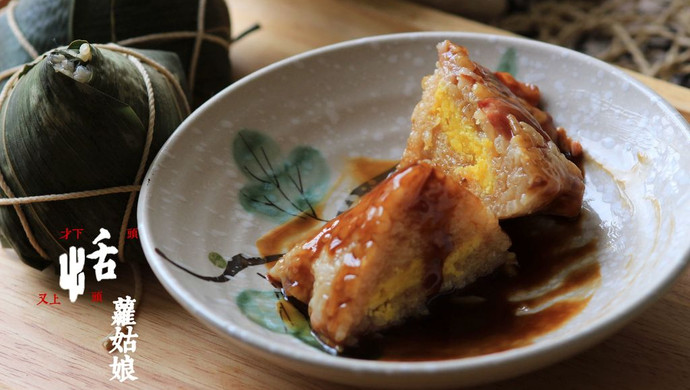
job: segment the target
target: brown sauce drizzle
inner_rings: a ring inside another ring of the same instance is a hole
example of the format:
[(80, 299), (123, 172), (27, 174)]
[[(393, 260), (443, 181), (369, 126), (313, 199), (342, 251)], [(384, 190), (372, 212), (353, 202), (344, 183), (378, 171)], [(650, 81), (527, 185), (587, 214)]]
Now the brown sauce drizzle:
[(514, 115), (516, 119), (529, 124), (547, 140), (552, 140), (566, 156), (569, 159), (579, 165), (577, 160), (581, 158), (582, 148), (579, 143), (569, 138), (563, 128), (555, 126), (551, 115), (540, 107), (541, 98), (539, 88), (535, 85), (516, 80), (511, 74), (503, 72), (493, 72), (479, 64), (473, 63), (474, 67), (473, 71), (478, 75), (478, 79), (470, 78), (469, 82), (479, 82), (493, 92), (494, 97), (484, 99), (478, 102), (478, 107), (486, 114), (489, 121), (500, 134), (509, 139), (513, 134), (507, 115)]
[[(596, 234), (590, 234), (585, 244), (576, 244), (579, 235), (583, 235), (583, 221), (597, 217), (583, 209), (583, 215), (576, 221), (563, 220), (546, 217), (532, 217), (503, 222), (502, 226), (511, 238), (519, 265), (515, 275), (502, 268), (462, 290), (436, 297), (429, 302), (429, 315), (407, 321), (404, 325), (362, 339), (359, 346), (345, 351), (344, 355), (357, 358), (396, 361), (423, 361), (453, 359), (493, 353), (531, 344), (536, 338), (558, 328), (585, 308), (600, 281), (599, 263), (591, 258), (597, 247)], [(541, 286), (570, 269), (557, 287), (537, 297), (520, 300), (509, 300), (511, 296)], [(549, 302), (556, 302), (542, 310), (524, 315), (526, 309), (534, 309)], [(581, 290), (582, 294), (559, 300), (555, 298)]]
[[(502, 97), (500, 102), (490, 102), (480, 101), (479, 106), (486, 113), (489, 120), (493, 125), (503, 129), (502, 131), (510, 131), (509, 122), (497, 114), (502, 112), (504, 117), (509, 114), (513, 114), (518, 120), (529, 124), (543, 136), (545, 140), (552, 140), (564, 154), (567, 158), (579, 166), (582, 155), (582, 146), (568, 137), (565, 130), (561, 127), (556, 127), (550, 114), (540, 107), (540, 92), (538, 87), (532, 84), (520, 82), (508, 73), (500, 72), (495, 72), (490, 79), (499, 81), (490, 83), (496, 92)], [(506, 87), (511, 93), (509, 93), (502, 87)]]
[(507, 115), (513, 115), (519, 121), (527, 123), (540, 133), (544, 139), (556, 141), (555, 137), (556, 131), (551, 116), (539, 108), (540, 94), (538, 88), (516, 80), (508, 74), (499, 72), (493, 73), (476, 63), (477, 69), (482, 69), (481, 75), (484, 86), (493, 92), (493, 97), (485, 98), (478, 102), (478, 107), (486, 114), (489, 121), (497, 131), (509, 139), (513, 134)]
[(529, 104), (533, 106), (539, 106), (541, 98), (539, 89), (536, 85), (517, 81), (510, 73), (498, 71), (500, 72), (494, 72), (495, 77), (512, 92), (518, 97), (522, 98)]
[(397, 160), (376, 159), (365, 157), (354, 157), (349, 160), (346, 169), (345, 173), (354, 178), (357, 183), (364, 183), (372, 179), (396, 166), (398, 162)]
[[(279, 253), (285, 253), (296, 244), (314, 235), (319, 228), (324, 224), (320, 221), (309, 218), (293, 218), (293, 219), (273, 229), (265, 234), (256, 242), (256, 246), (261, 256), (266, 256)], [(397, 160), (375, 159), (364, 157), (356, 157), (350, 159), (346, 165), (344, 174), (352, 178), (355, 183), (364, 183), (359, 187), (365, 187), (362, 192), (366, 193), (382, 180), (377, 180), (369, 186), (364, 185), (381, 175), (391, 171), (391, 168), (396, 166)], [(322, 204), (316, 207), (319, 214), (322, 214)]]
[(493, 97), (483, 99), (478, 102), (478, 106), (485, 114), (488, 120), (499, 134), (503, 135), (506, 139), (510, 139), (514, 135), (510, 124), (509, 115), (513, 115), (518, 121), (527, 123), (540, 133), (544, 138), (548, 140), (548, 135), (542, 129), (538, 121), (522, 106), (506, 98), (498, 98)]
[[(504, 221), (500, 224), (512, 240), (511, 250), (516, 254), (518, 265), (516, 270), (500, 269), (464, 289), (432, 298), (429, 303), (429, 315), (409, 320), (402, 325), (362, 339), (358, 347), (346, 350), (342, 355), (357, 358), (396, 361), (428, 361), (460, 358), (498, 352), (530, 344), (537, 338), (559, 328), (585, 308), (601, 279), (599, 264), (594, 256), (598, 246), (598, 237), (603, 236), (597, 215), (584, 207), (576, 220), (539, 216)], [(311, 236), (320, 225), (303, 220), (296, 219), (268, 233), (256, 243), (262, 253), (283, 253), (288, 246), (303, 239), (307, 230)], [(386, 160), (376, 165), (376, 160), (362, 159), (355, 164), (348, 164), (346, 173), (365, 181), (391, 167), (391, 162)], [(535, 289), (561, 277), (561, 282), (542, 294), (511, 300), (515, 296)], [(427, 267), (427, 286), (431, 296), (441, 281), (441, 273)], [(443, 252), (443, 242), (433, 243)], [(423, 212), (424, 204), (414, 205)], [(306, 305), (300, 305), (301, 309), (306, 313)]]
[(323, 222), (310, 218), (294, 218), (289, 221), (273, 229), (259, 238), (255, 244), (261, 256), (266, 256), (274, 254), (285, 253), (293, 246), (314, 234), (318, 228), (322, 226)]
[(436, 171), (432, 170), (431, 174), (435, 178), (427, 180), (417, 200), (409, 210), (410, 215), (408, 220), (419, 225), (424, 233), (429, 239), (427, 253), (429, 257), (425, 264), (425, 275), (423, 283), (427, 296), (432, 296), (438, 293), (443, 283), (443, 269), (445, 260), (454, 248), (453, 239), (449, 231), (454, 204), (453, 197), (457, 194), (457, 190), (453, 191), (454, 187), (444, 184), (447, 179), (438, 175)]
[[(452, 241), (447, 231), (448, 219), (454, 205), (453, 195), (443, 183), (444, 178), (429, 165), (413, 165), (393, 174), (376, 187), (349, 212), (345, 213), (330, 221), (310, 240), (303, 244), (295, 254), (300, 260), (300, 264), (311, 264), (325, 250), (333, 257), (342, 247), (348, 247), (360, 237), (372, 237), (372, 241), (376, 241), (377, 232), (387, 228), (381, 224), (381, 217), (375, 213), (379, 210), (384, 209), (390, 198), (402, 196), (396, 194), (403, 188), (407, 191), (418, 191), (417, 198), (408, 205), (405, 197), (392, 201), (403, 203), (399, 206), (407, 209), (403, 216), (396, 216), (395, 223), (418, 223), (422, 231), (427, 232), (429, 237), (425, 253), (433, 253), (432, 260), (426, 264), (429, 283), (428, 288), (428, 296), (436, 294), (442, 283), (442, 276), (443, 261), (452, 249)], [(332, 287), (334, 296), (349, 296), (343, 292), (347, 287), (345, 274), (357, 275), (361, 270), (360, 266), (364, 259), (367, 249), (363, 242), (352, 247)], [(323, 309), (327, 317), (339, 315), (339, 307), (349, 302), (330, 301)], [(283, 288), (287, 294), (291, 295), (291, 285), (286, 285), (283, 279)], [(386, 220), (394, 217), (387, 215)]]

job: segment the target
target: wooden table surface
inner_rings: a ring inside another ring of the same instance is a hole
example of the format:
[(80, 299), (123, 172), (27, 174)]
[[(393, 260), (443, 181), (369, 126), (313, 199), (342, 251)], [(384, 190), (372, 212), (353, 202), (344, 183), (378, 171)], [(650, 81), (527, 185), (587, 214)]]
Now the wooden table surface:
[[(0, 281), (0, 337), (3, 347), (0, 353), (0, 387), (23, 389), (102, 388), (304, 389), (345, 388), (275, 367), (246, 353), (204, 326), (181, 307), (162, 287), (150, 270), (145, 270), (145, 296), (138, 312), (135, 330), (139, 337), (134, 356), (137, 382), (110, 382), (112, 357), (101, 344), (111, 329), (112, 301), (130, 291), (131, 279), (123, 266), (119, 268), (117, 281), (87, 285), (85, 294), (73, 305), (59, 287), (57, 275), (52, 271), (38, 272), (23, 265), (11, 250), (0, 251), (2, 274)], [(328, 44), (365, 36), (405, 31), (442, 30), (506, 33), (481, 24), (419, 6), (392, 0), (230, 0), (235, 35), (257, 21), (262, 29), (233, 44), (232, 55), (235, 76), (239, 77), (288, 56)], [(641, 316), (603, 343), (570, 359), (541, 370), (510, 380), (486, 386), (481, 389), (613, 389), (690, 389), (690, 270), (686, 270), (668, 293)], [(649, 85), (690, 118), (690, 90), (640, 76)], [(37, 305), (41, 293), (58, 295), (61, 305)], [(89, 291), (103, 290), (103, 302), (91, 302)]]

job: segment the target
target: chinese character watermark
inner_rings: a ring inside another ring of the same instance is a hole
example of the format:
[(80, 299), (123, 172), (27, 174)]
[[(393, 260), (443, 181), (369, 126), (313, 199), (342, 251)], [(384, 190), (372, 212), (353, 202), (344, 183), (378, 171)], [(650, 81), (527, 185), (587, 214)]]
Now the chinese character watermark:
[[(111, 235), (107, 229), (101, 228), (98, 236), (94, 239), (92, 243), (98, 246), (97, 250), (85, 256), (84, 248), (70, 247), (68, 253), (60, 255), (59, 259), (60, 267), (60, 287), (65, 290), (69, 290), (69, 298), (71, 302), (75, 302), (78, 296), (84, 294), (85, 282), (84, 270), (85, 262), (85, 258), (92, 259), (96, 259), (97, 263), (93, 267), (98, 282), (104, 279), (116, 279), (115, 269), (117, 263), (112, 259), (108, 259), (108, 255), (114, 255), (118, 253), (117, 247), (105, 245), (102, 241), (110, 239)], [(64, 237), (68, 237), (71, 232), (76, 231), (77, 239), (83, 229), (67, 229)]]
[(139, 239), (138, 230), (137, 228), (128, 228), (126, 231), (126, 239)]
[(72, 228), (74, 229), (67, 228), (63, 229), (65, 230), (60, 231), (60, 237), (58, 237), (62, 240), (67, 240), (69, 239), (71, 234), (74, 233), (74, 234), (73, 238), (78, 239), (76, 240), (80, 239), (81, 235), (82, 234), (84, 229), (82, 228)]
[(84, 293), (85, 281), (83, 270), (85, 262), (84, 248), (69, 247), (69, 254), (63, 254), (59, 256), (60, 272), (59, 284), (62, 289), (69, 291), (69, 298), (71, 302), (75, 302), (78, 295), (82, 295)]
[[(119, 297), (117, 301), (113, 301), (115, 306), (112, 318), (111, 326), (115, 326), (115, 334), (109, 337), (112, 347), (109, 352), (111, 354), (116, 351), (125, 355), (122, 359), (117, 356), (113, 356), (113, 363), (109, 365), (113, 376), (109, 380), (116, 379), (121, 382), (128, 380), (137, 380), (138, 378), (134, 376), (134, 361), (127, 352), (135, 353), (136, 349), (136, 340), (139, 336), (135, 333), (132, 333), (133, 325), (136, 325), (134, 318), (136, 300), (127, 295), (125, 298)], [(121, 331), (126, 328), (126, 332)]]
[(111, 380), (116, 379), (121, 382), (124, 382), (125, 380), (129, 380), (133, 381), (139, 379), (134, 376), (134, 361), (129, 355), (125, 354), (124, 358), (120, 359), (116, 356), (113, 356), (113, 363), (109, 365), (112, 369), (113, 376), (109, 379)]
[(102, 302), (103, 296), (103, 295), (102, 291), (98, 290), (100, 291), (95, 291), (91, 292), (91, 301), (94, 302)]
[(97, 263), (93, 267), (96, 272), (96, 278), (98, 282), (104, 279), (116, 279), (115, 270), (116, 265), (115, 261), (111, 259), (107, 259), (107, 255), (113, 255), (118, 253), (117, 247), (112, 246), (108, 246), (100, 241), (112, 238), (108, 230), (101, 228), (98, 236), (91, 242), (98, 245), (98, 250), (86, 256), (88, 259), (97, 259)]
[(112, 321), (111, 325), (117, 326), (121, 327), (131, 325), (135, 325), (134, 315), (135, 311), (134, 306), (136, 300), (131, 298), (130, 296), (126, 296), (126, 298), (119, 297), (117, 301), (113, 301), (115, 308), (113, 316), (111, 317), (113, 321)]
[(133, 326), (126, 326), (127, 333), (122, 333), (122, 328), (118, 326), (119, 327), (115, 327), (115, 335), (110, 337), (111, 343), (113, 347), (109, 352), (111, 353), (117, 351), (121, 353), (134, 352), (136, 351), (136, 338), (138, 338), (138, 334), (132, 332)]
[(42, 305), (40, 304), (51, 305), (60, 305), (61, 303), (56, 293), (53, 294), (53, 301), (48, 303), (47, 298), (48, 293), (39, 293), (39, 302), (35, 305)]

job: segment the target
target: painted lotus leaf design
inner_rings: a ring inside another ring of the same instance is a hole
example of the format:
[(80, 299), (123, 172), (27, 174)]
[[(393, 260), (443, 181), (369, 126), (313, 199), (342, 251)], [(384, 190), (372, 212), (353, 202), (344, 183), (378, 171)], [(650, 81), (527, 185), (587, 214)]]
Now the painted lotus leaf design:
[(233, 142), (233, 155), (235, 162), (249, 182), (240, 190), (239, 200), (245, 210), (266, 216), (278, 222), (284, 222), (293, 217), (307, 217), (321, 220), (315, 209), (315, 205), (322, 200), (328, 189), (330, 172), (327, 162), (319, 151), (309, 146), (299, 146), (290, 151), (287, 156), (283, 154), (278, 144), (271, 138), (255, 130), (243, 129), (238, 133)]
[(517, 53), (515, 49), (511, 47), (506, 50), (502, 55), (499, 61), (496, 71), (499, 72), (505, 72), (509, 73), (516, 78), (518, 72), (518, 68)]
[(280, 333), (292, 335), (305, 343), (318, 349), (322, 349), (321, 343), (312, 335), (309, 322), (300, 311), (295, 308), (291, 303), (284, 299), (280, 293), (275, 291), (244, 290), (238, 296), (236, 300), (237, 305), (245, 316), (254, 322), (269, 330)]

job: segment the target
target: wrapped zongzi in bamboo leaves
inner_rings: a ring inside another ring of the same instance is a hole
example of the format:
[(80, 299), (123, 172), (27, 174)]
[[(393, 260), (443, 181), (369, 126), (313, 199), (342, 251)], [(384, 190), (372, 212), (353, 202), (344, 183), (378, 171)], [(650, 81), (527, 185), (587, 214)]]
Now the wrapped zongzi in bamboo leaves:
[[(44, 196), (37, 202), (0, 206), (0, 224), (3, 234), (25, 262), (37, 268), (44, 268), (54, 262), (74, 244), (60, 239), (61, 232), (67, 229), (81, 229), (83, 243), (91, 243), (103, 227), (109, 231), (114, 240), (111, 244), (122, 243), (126, 228), (136, 227), (132, 202), (146, 168), (159, 149), (190, 111), (179, 83), (185, 77), (178, 59), (173, 53), (143, 51), (138, 52), (112, 45), (91, 45), (79, 40), (66, 48), (53, 50), (11, 78), (0, 95), (0, 172), (4, 181), (1, 194), (11, 202), (34, 196)], [(141, 257), (138, 240), (127, 240), (122, 253), (130, 261)]]
[(230, 42), (230, 19), (226, 0), (15, 0), (0, 11), (0, 72), (31, 61), (37, 56), (59, 45), (65, 45), (76, 39), (84, 39), (94, 43), (114, 42), (129, 47), (170, 51), (179, 56), (186, 74), (193, 100), (193, 106), (197, 106), (230, 83), (230, 66), (228, 50)]

